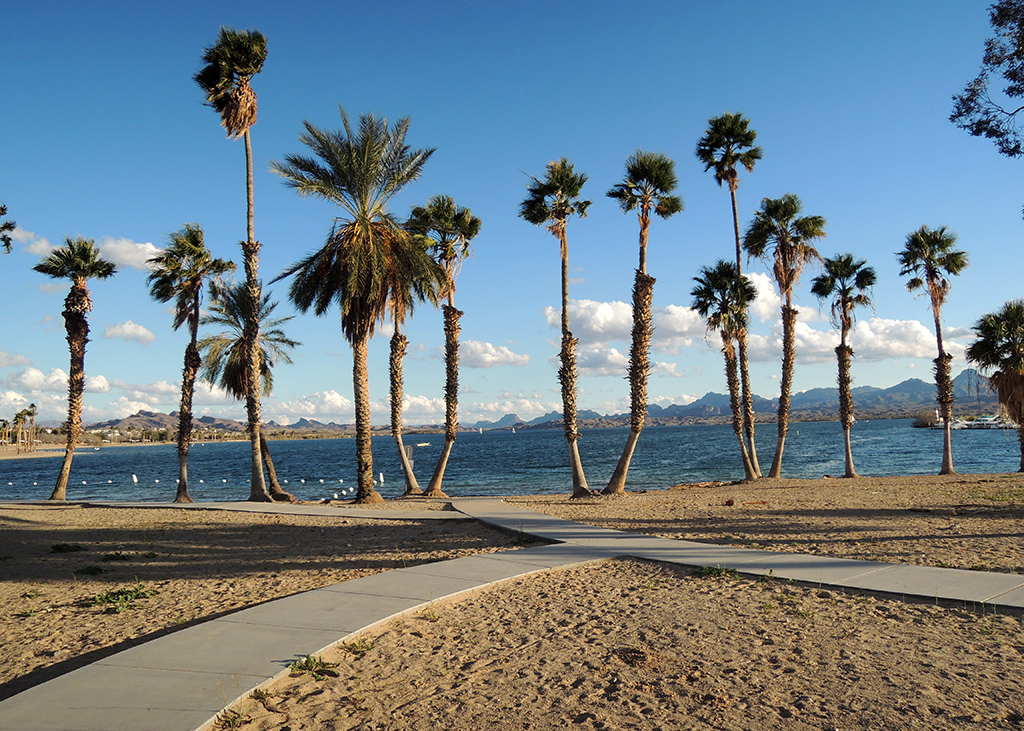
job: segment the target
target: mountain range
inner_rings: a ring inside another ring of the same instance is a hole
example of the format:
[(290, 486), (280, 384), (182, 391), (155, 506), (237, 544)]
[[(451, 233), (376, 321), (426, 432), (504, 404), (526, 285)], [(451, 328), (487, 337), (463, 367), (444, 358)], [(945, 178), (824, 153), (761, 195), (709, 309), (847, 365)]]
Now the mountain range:
[[(913, 378), (886, 389), (864, 386), (852, 388), (857, 417), (864, 418), (909, 418), (936, 409), (934, 384)], [(662, 406), (652, 404), (647, 407), (648, 424), (667, 425), (727, 421), (730, 417), (729, 397), (725, 394), (710, 392), (690, 404)], [(966, 369), (953, 380), (957, 415), (978, 415), (996, 411), (998, 406), (995, 396), (987, 390), (987, 381), (972, 369)], [(838, 409), (838, 388), (817, 388), (793, 394), (791, 401), (791, 419), (795, 421), (835, 419)], [(178, 422), (178, 411), (169, 414), (141, 411), (128, 417), (86, 426), (88, 431), (122, 430), (176, 430)], [(465, 429), (557, 428), (561, 426), (561, 412), (553, 411), (529, 421), (510, 413), (495, 421), (478, 421), (471, 425), (460, 425)], [(278, 435), (348, 432), (355, 431), (352, 423), (323, 422), (302, 418), (284, 426), (271, 421), (266, 424), (269, 431)], [(580, 427), (624, 426), (628, 424), (628, 414), (603, 415), (591, 410), (579, 410), (578, 419)], [(209, 416), (194, 417), (195, 428), (212, 428), (222, 431), (245, 431), (245, 422)], [(754, 412), (769, 419), (777, 413), (778, 400), (754, 396)], [(425, 424), (418, 427), (408, 427), (410, 431), (441, 430), (443, 425)], [(374, 431), (388, 431), (388, 427), (376, 426)]]

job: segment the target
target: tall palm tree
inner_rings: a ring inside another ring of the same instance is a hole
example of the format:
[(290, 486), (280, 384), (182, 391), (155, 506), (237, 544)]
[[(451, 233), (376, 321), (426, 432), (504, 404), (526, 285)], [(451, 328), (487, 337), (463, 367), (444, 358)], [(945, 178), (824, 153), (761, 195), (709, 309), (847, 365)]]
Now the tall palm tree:
[(561, 327), (562, 335), (558, 376), (563, 404), (563, 428), (569, 447), (574, 499), (591, 495), (587, 482), (578, 449), (577, 409), (576, 404), (578, 374), (575, 351), (578, 339), (574, 338), (569, 326), (567, 221), (570, 216), (586, 217), (591, 200), (580, 200), (581, 190), (588, 178), (584, 173), (575, 173), (572, 163), (564, 158), (547, 163), (545, 179), (531, 178), (526, 199), (521, 202), (519, 216), (533, 225), (544, 225), (559, 240), (561, 265)]
[(758, 479), (747, 447), (743, 427), (743, 412), (737, 368), (736, 349), (733, 344), (739, 331), (745, 331), (748, 305), (756, 299), (756, 289), (747, 277), (739, 275), (733, 263), (720, 259), (714, 268), (704, 267), (695, 279), (696, 285), (691, 291), (693, 299), (692, 306), (707, 322), (708, 330), (718, 330), (722, 343), (722, 352), (724, 357), (734, 432), (739, 444), (746, 480)]
[[(737, 113), (726, 113), (709, 119), (707, 129), (697, 145), (696, 156), (705, 166), (705, 173), (714, 169), (714, 178), (720, 187), (726, 182), (730, 193), (736, 253), (736, 268), (738, 276), (743, 274), (741, 236), (736, 193), (740, 179), (736, 168), (741, 165), (749, 174), (762, 156), (762, 149), (754, 144), (758, 133), (749, 127), (750, 120)], [(749, 380), (749, 374), (746, 331), (744, 326), (738, 345), (743, 408), (744, 430), (751, 462), (757, 477), (761, 476), (755, 441), (755, 420), (753, 406), (753, 396)]]
[(1016, 299), (1006, 303), (997, 312), (984, 315), (973, 327), (976, 339), (967, 349), (966, 356), (969, 361), (977, 365), (982, 373), (990, 376), (989, 385), (997, 393), (999, 401), (1009, 417), (1016, 422), (1021, 455), (1019, 472), (1024, 472), (1024, 300)]
[(68, 279), (72, 283), (69, 293), (65, 299), (63, 312), (70, 354), (70, 364), (68, 382), (68, 421), (66, 451), (55, 487), (49, 499), (54, 500), (64, 500), (74, 451), (81, 432), (81, 419), (85, 381), (84, 358), (89, 332), (87, 313), (92, 310), (92, 303), (87, 284), (89, 279), (106, 279), (116, 274), (116, 267), (114, 263), (102, 258), (92, 239), (67, 237), (64, 246), (57, 248), (32, 269), (55, 279)]
[(27, 410), (21, 410), (14, 414), (13, 423), (16, 430), (16, 453), (21, 455), (25, 425), (28, 418), (28, 414)]
[(358, 130), (352, 129), (344, 110), (340, 110), (344, 129), (337, 131), (320, 130), (306, 120), (300, 139), (316, 156), (286, 155), (284, 163), (273, 162), (270, 167), (301, 195), (315, 195), (340, 205), (345, 217), (336, 219), (322, 248), (295, 264), (277, 279), (294, 275), (289, 292), (290, 299), (303, 313), (311, 308), (322, 317), (334, 302), (339, 306), (342, 333), (353, 348), (353, 369), (358, 487), (356, 501), (366, 504), (383, 500), (374, 489), (367, 363), (368, 344), (377, 322), (385, 316), (390, 293), (389, 272), (403, 257), (414, 255), (415, 240), (387, 210), (388, 203), (401, 189), (418, 178), (433, 149), (410, 150), (404, 141), (410, 123), (406, 117), (389, 127), (387, 120), (367, 114), (361, 116)]
[[(14, 230), (16, 226), (16, 222), (8, 220), (9, 221), (0, 221), (0, 243), (4, 248), (6, 253), (10, 253), (12, 249), (12, 239), (10, 235)], [(7, 206), (0, 202), (0, 218), (7, 215)]]
[(390, 380), (391, 429), (396, 445), (406, 484), (405, 496), (424, 494), (415, 477), (412, 464), (406, 452), (402, 434), (403, 360), (409, 343), (400, 329), (407, 316), (411, 315), (417, 302), (427, 301), (436, 306), (449, 281), (445, 269), (427, 252), (434, 242), (424, 237), (415, 237), (408, 247), (397, 247), (394, 252), (397, 258), (387, 273), (389, 294), (387, 306), (394, 328), (390, 344), (389, 376)]
[(633, 323), (629, 370), (631, 404), (630, 431), (626, 444), (604, 494), (624, 494), (629, 465), (645, 420), (647, 403), (647, 378), (649, 370), (649, 352), (652, 333), (652, 313), (651, 306), (655, 279), (647, 274), (647, 249), (651, 211), (666, 219), (683, 210), (682, 198), (671, 194), (678, 184), (673, 161), (664, 154), (637, 151), (626, 160), (626, 178), (607, 192), (607, 196), (617, 201), (623, 212), (637, 211), (639, 223), (639, 261), (633, 292)]
[(464, 313), (454, 307), (455, 282), (464, 261), (471, 252), (469, 243), (480, 231), (482, 220), (472, 215), (470, 209), (456, 205), (451, 197), (444, 195), (430, 197), (427, 206), (414, 208), (405, 226), (408, 230), (429, 240), (435, 257), (444, 272), (444, 292), (448, 303), (442, 307), (444, 319), (446, 380), (445, 391), (446, 413), (445, 443), (426, 493), (427, 497), (443, 497), (442, 483), (446, 467), (457, 433), (458, 373), (460, 318)]
[(856, 307), (871, 305), (870, 290), (876, 282), (876, 273), (872, 267), (866, 267), (866, 260), (855, 260), (851, 254), (841, 254), (823, 261), (824, 272), (813, 279), (811, 292), (822, 301), (831, 298), (831, 323), (840, 329), (840, 343), (835, 350), (838, 360), (838, 383), (840, 418), (844, 434), (845, 462), (845, 478), (857, 477), (852, 454), (851, 441), (851, 429), (855, 420), (851, 386), (852, 382), (850, 367), (853, 350), (848, 343), (848, 337), (854, 325)]
[(926, 290), (929, 296), (934, 320), (938, 355), (934, 362), (938, 401), (944, 429), (943, 456), (940, 474), (956, 474), (953, 464), (951, 441), (952, 406), (954, 402), (951, 368), (952, 356), (945, 351), (942, 336), (940, 312), (951, 288), (949, 277), (957, 275), (969, 264), (968, 254), (954, 248), (958, 237), (944, 226), (936, 229), (923, 226), (918, 230), (908, 234), (903, 251), (897, 252), (901, 276), (911, 276), (906, 285), (908, 291)]
[(29, 424), (28, 427), (28, 436), (27, 451), (32, 452), (36, 452), (36, 435), (37, 437), (36, 421), (35, 421), (38, 411), (36, 404), (30, 403), (26, 410)]
[(178, 445), (179, 473), (175, 503), (193, 503), (189, 494), (187, 458), (191, 442), (192, 422), (192, 404), (195, 380), (202, 361), (197, 347), (203, 289), (209, 279), (218, 278), (235, 269), (235, 263), (213, 257), (204, 242), (203, 229), (192, 222), (169, 236), (167, 248), (147, 261), (151, 269), (147, 280), (152, 298), (163, 303), (175, 300), (173, 329), (177, 330), (187, 322), (190, 339), (185, 351), (179, 412)]
[[(259, 312), (261, 295), (258, 271), (260, 244), (255, 238), (254, 219), (252, 156), (250, 130), (257, 120), (257, 97), (250, 84), (251, 78), (261, 71), (267, 55), (267, 40), (259, 31), (242, 31), (221, 27), (216, 44), (204, 49), (203, 68), (193, 77), (205, 94), (207, 102), (219, 115), (230, 139), (243, 136), (246, 163), (247, 217), (247, 238), (241, 245), (246, 276), (246, 286), (250, 303), (248, 310), (254, 317)], [(247, 322), (245, 335), (249, 350), (248, 358), (250, 387), (246, 391), (247, 420), (251, 443), (251, 501), (266, 501), (270, 500), (264, 481), (260, 446), (261, 418), (259, 375), (258, 321)]]
[(802, 205), (797, 195), (787, 194), (779, 199), (765, 198), (744, 235), (743, 246), (748, 255), (765, 259), (770, 249), (772, 257), (772, 273), (782, 299), (783, 347), (782, 377), (778, 413), (778, 440), (769, 476), (779, 478), (788, 425), (792, 381), (795, 358), (795, 324), (798, 311), (793, 307), (793, 292), (805, 265), (821, 259), (812, 242), (825, 236), (825, 219), (820, 216), (800, 216)]
[[(205, 337), (196, 345), (202, 356), (202, 379), (216, 385), (238, 400), (245, 400), (249, 386), (245, 324), (250, 321), (248, 310), (250, 303), (246, 287), (241, 284), (229, 286), (215, 281), (210, 286), (210, 311), (199, 319), (199, 324), (218, 326), (224, 329), (219, 333)], [(260, 328), (257, 341), (260, 354), (260, 386), (262, 395), (270, 396), (273, 387), (272, 368), (279, 362), (292, 363), (287, 351), (301, 344), (287, 337), (282, 326), (293, 317), (271, 318), (278, 303), (271, 301), (268, 293), (262, 295), (258, 317)], [(261, 456), (269, 477), (269, 495), (276, 502), (294, 502), (295, 498), (280, 487), (265, 434), (260, 433)]]

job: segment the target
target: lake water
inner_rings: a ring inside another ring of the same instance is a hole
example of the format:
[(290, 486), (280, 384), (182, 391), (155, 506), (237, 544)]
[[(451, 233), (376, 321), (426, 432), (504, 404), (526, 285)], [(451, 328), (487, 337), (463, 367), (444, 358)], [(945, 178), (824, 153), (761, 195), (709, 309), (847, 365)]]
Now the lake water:
[[(567, 450), (562, 430), (521, 430), (458, 434), (442, 487), (449, 496), (548, 494), (572, 493)], [(647, 427), (641, 435), (630, 469), (627, 489), (664, 488), (683, 482), (742, 479), (743, 471), (731, 425), (696, 425), (673, 427)], [(166, 502), (174, 498), (177, 473), (176, 447), (172, 444), (105, 448), (80, 448), (76, 453), (67, 492), (68, 500), (100, 499)], [(911, 428), (912, 420), (859, 421), (853, 428), (854, 459), (859, 473), (867, 476), (937, 474), (941, 465), (942, 431)], [(321, 499), (356, 487), (354, 439), (271, 441), (272, 455), (283, 487), (301, 499)], [(249, 495), (249, 442), (194, 444), (189, 455), (190, 494), (198, 501), (243, 500)], [(842, 431), (837, 422), (802, 422), (791, 424), (783, 464), (784, 477), (811, 478), (844, 473)], [(954, 465), (959, 473), (1008, 473), (1019, 469), (1020, 453), (1015, 430), (962, 430), (953, 432)], [(47, 499), (59, 470), (61, 456), (48, 458), (0, 461), (0, 499)], [(628, 428), (582, 430), (579, 443), (586, 475), (591, 488), (604, 488), (625, 443)], [(373, 439), (374, 474), (384, 473), (383, 496), (392, 498), (402, 493), (403, 483), (393, 438), (382, 435)], [(441, 434), (405, 436), (405, 443), (413, 446), (417, 477), (425, 489), (444, 441)], [(764, 473), (770, 466), (776, 439), (775, 424), (763, 424), (757, 430), (758, 454)]]

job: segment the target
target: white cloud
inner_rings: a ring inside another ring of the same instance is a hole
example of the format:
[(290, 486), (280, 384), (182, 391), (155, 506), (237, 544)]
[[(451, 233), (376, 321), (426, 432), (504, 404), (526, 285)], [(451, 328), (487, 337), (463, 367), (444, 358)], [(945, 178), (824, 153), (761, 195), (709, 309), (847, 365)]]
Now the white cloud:
[(139, 270), (147, 271), (151, 268), (146, 262), (162, 251), (151, 243), (137, 243), (125, 238), (114, 238), (109, 236), (100, 238), (97, 242), (97, 246), (104, 258), (108, 259), (121, 266), (125, 266)]
[(443, 398), (434, 398), (423, 396), (407, 396), (403, 397), (403, 423), (410, 424), (439, 423), (443, 422), (445, 417), (445, 402)]
[(30, 400), (18, 392), (11, 390), (0, 392), (0, 417), (9, 418), (9, 414), (12, 412), (20, 411)]
[(467, 340), (460, 343), (460, 364), (470, 368), (487, 368), (504, 365), (524, 366), (529, 363), (530, 358), (529, 354), (516, 354), (505, 346), (496, 346), (490, 343), (471, 340)]
[(0, 367), (25, 366), (31, 365), (31, 361), (26, 357), (21, 355), (8, 353), (4, 351), (0, 351)]
[[(632, 325), (632, 312), (631, 305), (622, 301), (600, 302), (589, 300), (571, 300), (569, 304), (570, 329), (580, 342), (589, 345), (603, 345), (613, 341), (629, 341)], [(549, 327), (561, 329), (560, 309), (547, 306), (543, 311)]]
[(754, 285), (757, 291), (757, 297), (749, 307), (749, 311), (752, 317), (757, 318), (760, 322), (777, 321), (780, 317), (782, 301), (776, 290), (773, 280), (766, 274), (757, 272), (745, 274)]
[(479, 420), (494, 421), (509, 413), (515, 414), (526, 421), (553, 411), (561, 411), (561, 404), (555, 401), (539, 402), (524, 398), (512, 398), (499, 401), (483, 403), (474, 403), (469, 406), (463, 420), (469, 424)]
[(276, 410), (289, 415), (300, 416), (329, 416), (346, 421), (354, 421), (354, 404), (350, 399), (333, 390), (329, 390), (315, 393), (277, 404)]
[(69, 287), (65, 286), (63, 283), (57, 282), (47, 282), (38, 286), (39, 292), (50, 293), (63, 293), (67, 291)]
[[(581, 375), (590, 376), (618, 376), (623, 377), (627, 375), (626, 371), (629, 361), (627, 355), (615, 348), (604, 348), (588, 347), (577, 351), (577, 366)], [(552, 360), (557, 364), (558, 360), (556, 355)]]
[(16, 227), (11, 234), (11, 238), (15, 241), (25, 246), (27, 253), (41, 257), (45, 257), (57, 247), (53, 246), (48, 240), (22, 228)]
[(118, 379), (115, 379), (109, 383), (114, 388), (124, 391), (126, 396), (132, 399), (139, 400), (172, 396), (177, 397), (180, 393), (180, 385), (170, 383), (164, 380), (149, 384), (133, 384), (122, 381)]
[(106, 378), (102, 375), (92, 376), (86, 375), (85, 390), (90, 393), (106, 393), (110, 391), (110, 384)]
[(120, 339), (128, 341), (133, 341), (145, 345), (155, 340), (155, 335), (148, 329), (142, 325), (135, 323), (130, 319), (125, 322), (105, 327), (103, 337), (107, 339)]
[(53, 368), (47, 373), (33, 367), (28, 367), (18, 373), (12, 374), (3, 380), (4, 386), (21, 391), (42, 392), (66, 392), (68, 374), (59, 368)]
[(652, 321), (654, 329), (651, 346), (653, 351), (667, 353), (675, 355), (679, 353), (681, 348), (692, 346), (695, 339), (701, 339), (706, 329), (705, 322), (696, 311), (689, 307), (670, 305), (664, 308), (654, 308)]
[(677, 405), (684, 406), (695, 402), (699, 397), (694, 395), (686, 394), (679, 395), (670, 397), (666, 396), (658, 397), (648, 397), (649, 404), (655, 404), (664, 407), (672, 405)]

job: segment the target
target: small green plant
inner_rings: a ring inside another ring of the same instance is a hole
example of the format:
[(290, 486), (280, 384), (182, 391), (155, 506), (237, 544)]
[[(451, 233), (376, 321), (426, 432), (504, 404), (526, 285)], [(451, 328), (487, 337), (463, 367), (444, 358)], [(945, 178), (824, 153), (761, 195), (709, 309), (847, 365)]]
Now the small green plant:
[(105, 613), (121, 613), (130, 607), (133, 601), (154, 596), (159, 592), (155, 590), (147, 590), (143, 584), (139, 583), (131, 587), (113, 590), (94, 596), (91, 602), (91, 606), (106, 606)]
[(439, 621), (440, 615), (433, 609), (426, 610), (420, 615), (423, 620), (434, 623)]
[(31, 599), (41, 597), (46, 595), (42, 592), (37, 590), (31, 590), (20, 595), (20, 598), (27, 599)]
[(51, 551), (54, 553), (62, 553), (77, 552), (86, 550), (85, 548), (78, 544), (59, 543), (51, 546)]
[(250, 698), (261, 702), (269, 699), (272, 695), (267, 689), (257, 688), (250, 693)]
[(735, 570), (720, 565), (715, 567), (700, 567), (695, 571), (695, 575), (700, 578), (736, 578), (739, 573)]
[(15, 614), (15, 617), (20, 618), (27, 618), (36, 616), (37, 611), (34, 609), (29, 609), (31, 610), (22, 611)]
[(219, 729), (239, 729), (253, 720), (250, 716), (241, 712), (231, 709), (225, 709), (217, 718), (215, 722), (215, 727)]
[(307, 655), (302, 660), (292, 663), (289, 668), (293, 676), (307, 674), (312, 676), (316, 680), (321, 681), (328, 677), (338, 677), (339, 673), (335, 670), (340, 664), (328, 662), (319, 656)]
[(374, 642), (365, 640), (361, 638), (354, 642), (342, 646), (346, 651), (360, 659), (367, 654), (374, 646)]
[(813, 617), (815, 613), (813, 610), (806, 609), (800, 608), (795, 608), (793, 613), (802, 618), (808, 619)]
[(98, 566), (92, 565), (88, 565), (75, 572), (76, 574), (87, 575), (96, 575), (103, 574), (107, 572), (106, 570)]

